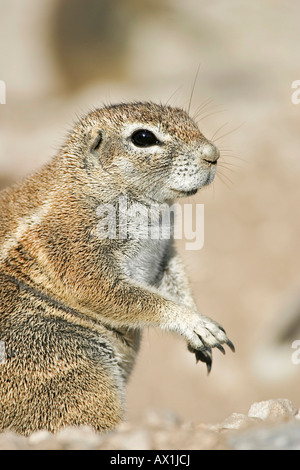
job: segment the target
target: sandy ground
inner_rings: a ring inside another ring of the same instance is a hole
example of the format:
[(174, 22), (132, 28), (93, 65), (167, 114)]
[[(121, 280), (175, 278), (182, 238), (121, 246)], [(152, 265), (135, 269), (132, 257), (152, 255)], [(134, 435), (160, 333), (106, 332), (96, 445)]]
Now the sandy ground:
[[(115, 430), (105, 434), (98, 433), (87, 426), (65, 428), (54, 435), (44, 430), (36, 432), (28, 437), (21, 436), (11, 432), (0, 433), (0, 450), (106, 450), (115, 451), (107, 456), (116, 456), (121, 450), (120, 457), (129, 455), (121, 451), (134, 451), (130, 455), (154, 457), (155, 453), (150, 454), (145, 451), (163, 450), (168, 451), (174, 450), (181, 451), (185, 458), (189, 457), (192, 461), (182, 459), (181, 464), (188, 466), (201, 456), (197, 453), (190, 453), (190, 451), (201, 450), (300, 450), (300, 427), (299, 412), (289, 400), (280, 399), (253, 403), (247, 414), (234, 413), (222, 422), (217, 424), (197, 423), (190, 421), (182, 421), (174, 412), (149, 410), (138, 423), (123, 423)], [(135, 451), (144, 451), (139, 453)]]
[[(27, 4), (27, 28), (21, 20), (22, 9), (12, 12), (7, 5), (7, 17), (0, 18), (1, 41), (0, 54), (4, 62), (3, 75), (7, 88), (6, 104), (0, 106), (0, 170), (2, 177), (18, 178), (32, 171), (52, 157), (77, 114), (106, 102), (137, 100), (169, 101), (174, 105), (187, 106), (196, 70), (200, 66), (192, 101), (191, 114), (197, 114), (197, 108), (203, 106), (197, 118), (205, 135), (220, 146), (222, 157), (218, 176), (212, 186), (186, 201), (205, 204), (205, 242), (202, 250), (186, 251), (184, 240), (177, 244), (184, 259), (200, 311), (221, 323), (236, 346), (236, 354), (229, 352), (224, 357), (216, 350), (211, 374), (208, 378), (203, 364), (197, 365), (180, 338), (154, 330), (145, 331), (141, 350), (128, 387), (127, 419), (129, 424), (139, 423), (147, 410), (156, 409), (176, 414), (181, 423), (220, 423), (233, 413), (247, 413), (251, 403), (272, 398), (288, 398), (299, 408), (300, 365), (292, 362), (292, 342), (300, 340), (299, 251), (300, 220), (299, 215), (300, 185), (299, 130), (300, 105), (292, 102), (292, 82), (299, 79), (299, 24), (300, 5), (296, 2), (275, 0), (244, 2), (232, 0), (225, 2), (178, 1), (156, 17), (155, 10), (145, 18), (139, 15), (130, 26), (125, 65), (120, 72), (86, 83), (70, 93), (61, 88), (62, 74), (49, 51), (47, 31), (38, 21), (37, 2), (30, 0)], [(8, 44), (12, 44), (10, 59), (6, 53)]]

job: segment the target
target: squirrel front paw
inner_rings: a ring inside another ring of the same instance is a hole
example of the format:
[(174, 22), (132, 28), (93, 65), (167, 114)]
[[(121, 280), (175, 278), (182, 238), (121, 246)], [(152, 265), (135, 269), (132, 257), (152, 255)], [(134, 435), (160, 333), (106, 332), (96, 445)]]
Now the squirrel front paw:
[(189, 351), (195, 354), (196, 360), (206, 363), (208, 375), (209, 374), (212, 366), (212, 348), (217, 348), (225, 355), (225, 350), (222, 345), (227, 344), (230, 349), (234, 352), (235, 350), (233, 343), (228, 338), (224, 329), (217, 323), (209, 318), (199, 314), (198, 319), (190, 330), (189, 340), (187, 337), (188, 347)]
[(212, 366), (212, 348), (217, 348), (225, 355), (225, 350), (223, 345), (227, 344), (230, 349), (234, 352), (235, 350), (233, 343), (228, 338), (224, 329), (216, 322), (207, 317), (196, 312), (184, 309), (174, 317), (172, 322), (168, 322), (167, 328), (171, 330), (176, 331), (184, 337), (187, 342), (189, 352), (195, 353), (196, 361), (206, 362), (208, 375)]

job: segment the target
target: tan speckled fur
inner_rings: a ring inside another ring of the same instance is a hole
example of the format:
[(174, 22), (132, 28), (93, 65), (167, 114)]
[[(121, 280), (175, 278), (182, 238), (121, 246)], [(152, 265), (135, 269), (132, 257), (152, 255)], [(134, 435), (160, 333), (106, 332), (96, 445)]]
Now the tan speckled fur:
[[(211, 348), (216, 347), (223, 350), (222, 343), (232, 346), (221, 326), (199, 313), (192, 297), (182, 264), (173, 247), (172, 240), (102, 239), (97, 235), (97, 209), (101, 203), (115, 203), (121, 194), (148, 207), (151, 202), (170, 203), (173, 199), (194, 193), (213, 179), (219, 153), (212, 143), (207, 141), (191, 118), (181, 109), (150, 103), (129, 103), (95, 109), (76, 123), (60, 152), (45, 166), (30, 177), (0, 192), (0, 340), (5, 343), (6, 358), (0, 366), (0, 430), (10, 429), (26, 435), (43, 428), (54, 432), (67, 425), (90, 425), (99, 431), (111, 429), (123, 419), (125, 407), (125, 387), (139, 347), (141, 329), (145, 326), (156, 326), (181, 334), (198, 360), (211, 364)], [(149, 129), (159, 138), (160, 144), (139, 149), (132, 141), (132, 133), (137, 129)]]

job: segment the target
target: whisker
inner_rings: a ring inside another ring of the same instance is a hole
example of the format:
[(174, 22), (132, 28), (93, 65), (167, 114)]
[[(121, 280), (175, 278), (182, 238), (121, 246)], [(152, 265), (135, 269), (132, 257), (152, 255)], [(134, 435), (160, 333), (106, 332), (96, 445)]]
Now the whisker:
[[(226, 160), (222, 159), (220, 160), (218, 161), (218, 165), (223, 164), (223, 166), (232, 166), (236, 168), (242, 168), (244, 167), (235, 163), (227, 162)], [(222, 156), (220, 157), (222, 158)]]
[(219, 146), (218, 145), (219, 150), (224, 150), (225, 151), (232, 152), (234, 151), (230, 148)]
[(215, 174), (218, 174), (225, 178), (233, 185), (233, 181), (227, 176), (229, 175), (225, 175), (223, 172), (222, 174), (220, 171)]
[(198, 110), (196, 114), (195, 112), (194, 120), (197, 122), (198, 119), (201, 118), (204, 113), (211, 112), (215, 112), (219, 111), (220, 107), (219, 105), (215, 105), (207, 104), (207, 105)]
[(229, 131), (221, 136), (217, 137), (213, 142), (215, 143), (216, 141), (221, 139), (230, 134), (236, 131), (242, 127), (245, 123), (244, 122), (242, 123), (238, 126), (230, 131)]
[[(247, 160), (242, 158), (235, 155), (225, 155), (226, 157), (226, 159), (236, 159), (241, 161), (241, 162), (249, 164), (249, 160), (248, 162)], [(224, 155), (222, 151), (221, 153), (223, 155)]]
[(179, 87), (175, 89), (175, 90), (168, 99), (165, 104), (165, 106), (169, 104), (169, 103), (172, 99), (179, 91), (181, 88), (182, 90), (182, 85), (179, 86)]
[(234, 173), (235, 171), (234, 169), (226, 167), (225, 165), (222, 165), (222, 163), (218, 162), (218, 167), (220, 167), (226, 170), (230, 171)]
[(196, 110), (193, 116), (193, 119), (196, 120), (200, 113), (213, 102), (213, 99), (211, 98), (207, 98)]
[(217, 173), (216, 175), (225, 186), (229, 189), (231, 189), (231, 187), (225, 182), (220, 174), (221, 173)]
[(227, 124), (228, 126), (228, 122), (227, 122), (218, 128), (210, 139), (212, 142), (213, 140), (220, 131), (220, 130), (226, 126)]
[(220, 109), (222, 110), (218, 110), (207, 114), (201, 117), (201, 119), (197, 119), (197, 123), (201, 122), (202, 120), (207, 118), (213, 115), (218, 114), (226, 111), (224, 110)]
[(197, 69), (193, 84), (189, 101), (187, 113), (189, 114), (190, 112), (192, 100), (196, 84), (198, 77), (200, 66), (202, 64), (199, 64)]

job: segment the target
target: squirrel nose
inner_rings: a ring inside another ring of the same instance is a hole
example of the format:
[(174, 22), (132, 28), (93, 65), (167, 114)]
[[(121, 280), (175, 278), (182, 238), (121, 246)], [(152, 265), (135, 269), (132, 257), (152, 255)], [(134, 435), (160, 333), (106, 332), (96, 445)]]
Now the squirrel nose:
[(201, 159), (206, 162), (212, 164), (216, 164), (220, 156), (220, 153), (216, 146), (210, 142), (206, 142), (201, 148)]

